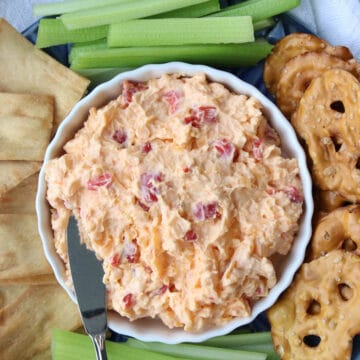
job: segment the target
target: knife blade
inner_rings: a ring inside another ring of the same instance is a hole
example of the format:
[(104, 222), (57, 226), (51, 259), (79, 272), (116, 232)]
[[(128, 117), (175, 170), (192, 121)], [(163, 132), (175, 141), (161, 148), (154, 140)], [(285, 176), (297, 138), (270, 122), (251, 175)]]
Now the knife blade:
[(75, 218), (71, 215), (67, 229), (67, 241), (70, 270), (74, 286), (76, 296), (84, 327), (87, 333), (93, 342), (98, 360), (107, 360), (105, 344), (105, 338), (107, 327), (106, 302), (106, 290), (105, 285), (102, 280), (104, 275), (102, 264), (93, 251), (87, 249), (85, 245), (81, 241), (77, 222)]

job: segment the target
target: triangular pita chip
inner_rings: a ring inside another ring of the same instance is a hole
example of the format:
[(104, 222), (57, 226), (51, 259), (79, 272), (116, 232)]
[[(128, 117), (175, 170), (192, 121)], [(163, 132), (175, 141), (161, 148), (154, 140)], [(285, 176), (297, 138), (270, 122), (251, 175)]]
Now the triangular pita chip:
[(50, 274), (37, 275), (11, 279), (5, 280), (1, 280), (0, 282), (0, 286), (7, 285), (46, 285), (57, 284), (57, 281), (53, 273), (48, 273)]
[(20, 184), (23, 180), (36, 173), (40, 170), (41, 166), (41, 162), (19, 161), (0, 161), (0, 197), (4, 195), (8, 191)]
[(0, 285), (0, 311), (1, 311), (10, 304), (18, 301), (19, 298), (22, 298), (24, 293), (26, 293), (29, 288), (30, 285), (16, 285), (14, 286), (10, 285), (6, 286)]
[(35, 214), (35, 201), (37, 189), (38, 179), (38, 173), (37, 173), (29, 177), (24, 180), (14, 188), (0, 197), (0, 214)]
[(0, 281), (41, 275), (48, 274), (52, 272), (51, 268), (44, 255), (41, 240), (38, 234), (37, 221), (36, 215), (28, 214), (0, 214)]
[(52, 359), (51, 350), (50, 348), (44, 352), (37, 354), (32, 357), (32, 360), (50, 360)]
[(38, 49), (13, 28), (6, 20), (0, 18), (0, 87), (1, 91), (17, 93), (25, 93), (51, 95), (55, 98), (55, 128), (60, 123), (84, 94), (89, 84), (89, 80), (77, 74), (61, 64), (44, 52)]
[[(45, 352), (50, 348), (51, 338), (51, 330), (54, 328), (60, 328), (66, 330), (73, 330), (79, 327), (81, 323), (78, 308), (71, 300), (64, 290), (58, 285), (41, 285), (33, 286), (23, 287), (8, 305), (0, 309), (0, 358), (5, 360), (32, 359), (36, 358)], [(4, 289), (0, 286), (0, 293)]]
[(54, 106), (53, 97), (45, 95), (0, 93), (0, 160), (18, 160), (41, 161), (43, 160), (45, 152), (50, 140), (53, 124)]

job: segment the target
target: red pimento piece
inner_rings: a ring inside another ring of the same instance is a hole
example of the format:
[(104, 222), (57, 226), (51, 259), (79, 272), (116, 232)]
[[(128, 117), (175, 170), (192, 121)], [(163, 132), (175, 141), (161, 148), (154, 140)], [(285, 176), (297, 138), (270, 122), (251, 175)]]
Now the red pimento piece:
[(141, 184), (141, 190), (143, 199), (148, 203), (152, 203), (158, 201), (158, 197), (157, 196), (159, 193), (159, 189), (155, 186), (154, 182), (159, 182), (163, 181), (164, 178), (162, 173), (143, 173), (141, 176), (140, 180)]
[(148, 212), (150, 208), (138, 199), (136, 199), (137, 204), (145, 211)]
[(302, 203), (303, 201), (303, 197), (301, 193), (299, 191), (295, 186), (291, 186), (286, 189), (283, 190), (284, 192), (289, 198), (292, 202), (297, 203)]
[(211, 106), (201, 106), (199, 107), (195, 107), (191, 109), (190, 110), (190, 115), (188, 116), (184, 119), (186, 125), (187, 124), (192, 124), (190, 125), (196, 128), (200, 128), (204, 123), (212, 124), (217, 122), (217, 110), (215, 107)]
[(134, 82), (127, 80), (125, 82), (124, 80), (122, 94), (124, 98), (126, 107), (130, 104), (133, 98), (133, 95), (137, 92), (142, 91), (147, 89), (147, 86), (144, 84), (140, 82)]
[(263, 296), (265, 292), (264, 286), (262, 284), (256, 288), (255, 293), (256, 296)]
[(214, 147), (217, 151), (219, 155), (219, 157), (230, 160), (230, 161), (234, 160), (237, 152), (236, 149), (235, 145), (228, 140), (226, 139), (218, 139), (214, 141), (213, 145)]
[(90, 190), (95, 191), (99, 189), (100, 187), (104, 187), (108, 188), (110, 187), (112, 183), (113, 175), (108, 173), (106, 173), (89, 180), (88, 179), (87, 185), (87, 189)]
[(152, 150), (152, 146), (150, 142), (145, 142), (142, 146), (142, 153), (148, 154), (146, 153), (148, 153)]
[(292, 202), (297, 203), (302, 203), (303, 201), (303, 196), (295, 186), (291, 186), (285, 189), (277, 189), (271, 188), (265, 191), (270, 195), (273, 195), (281, 191), (282, 192), (286, 194)]
[(266, 140), (270, 141), (271, 142), (276, 143), (279, 139), (279, 137), (275, 129), (274, 129), (268, 125), (267, 124), (265, 132), (265, 136)]
[(257, 160), (262, 160), (263, 158), (264, 145), (263, 144), (263, 139), (255, 139), (253, 142), (253, 146), (252, 151), (253, 157)]
[(136, 263), (138, 262), (140, 257), (140, 253), (139, 248), (137, 244), (137, 240), (133, 238), (132, 242), (126, 243), (125, 242), (123, 253), (124, 257), (126, 257), (127, 261), (130, 263)]
[(200, 128), (202, 124), (201, 125), (200, 119), (195, 116), (190, 114), (190, 116), (189, 116), (184, 119), (185, 124), (191, 124), (191, 126), (196, 128)]
[(220, 214), (217, 209), (218, 205), (217, 202), (212, 202), (205, 204), (201, 202), (200, 202), (196, 204), (196, 205), (193, 213), (195, 218), (199, 221), (202, 221), (210, 219), (214, 219), (220, 216)]
[(198, 109), (199, 117), (201, 117), (204, 122), (209, 124), (216, 123), (217, 121), (217, 111), (216, 107), (210, 106), (200, 106)]
[(185, 237), (185, 241), (196, 241), (198, 238), (198, 236), (195, 231), (191, 230), (190, 230), (186, 232)]
[(186, 165), (183, 169), (184, 174), (185, 173), (189, 173), (190, 172), (190, 168), (187, 166)]
[(163, 94), (163, 97), (165, 101), (169, 104), (169, 113), (171, 114), (175, 113), (178, 109), (179, 102), (180, 104), (181, 95), (178, 91), (174, 90), (172, 90)]
[(124, 130), (120, 129), (122, 130), (116, 130), (112, 136), (112, 139), (119, 143), (121, 145), (125, 143), (127, 139), (127, 134)]
[(153, 292), (153, 296), (161, 295), (165, 293), (167, 291), (168, 287), (167, 285), (163, 285), (163, 286), (157, 289)]
[(135, 301), (133, 294), (129, 293), (130, 294), (125, 295), (122, 300), (125, 305), (125, 308), (128, 309), (132, 307), (134, 305)]
[(112, 258), (111, 261), (111, 265), (115, 267), (118, 267), (120, 263), (120, 258), (119, 254), (115, 254)]

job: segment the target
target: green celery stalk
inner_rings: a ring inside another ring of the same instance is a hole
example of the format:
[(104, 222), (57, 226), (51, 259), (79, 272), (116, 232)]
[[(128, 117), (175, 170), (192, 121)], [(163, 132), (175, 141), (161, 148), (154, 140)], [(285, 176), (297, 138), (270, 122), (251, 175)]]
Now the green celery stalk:
[(232, 348), (252, 344), (272, 344), (272, 338), (270, 332), (257, 332), (255, 333), (247, 333), (234, 335), (230, 335), (215, 337), (204, 342), (203, 344), (209, 346), (221, 347), (225, 347)]
[(195, 18), (205, 16), (215, 12), (220, 11), (220, 7), (219, 0), (210, 0), (202, 3), (182, 8), (171, 11), (165, 13), (154, 15), (148, 18)]
[(95, 40), (86, 42), (76, 42), (73, 44), (72, 45), (71, 49), (75, 48), (79, 48), (81, 47), (83, 48), (91, 46), (95, 46), (104, 45), (106, 48), (107, 46), (107, 40), (105, 39), (97, 39), (99, 40)]
[(108, 42), (109, 47), (159, 46), (168, 45), (202, 44), (241, 43), (254, 41), (254, 30), (251, 17), (247, 16), (238, 16), (240, 17), (217, 18), (185, 18), (163, 19), (147, 19), (133, 20), (116, 24), (109, 25)]
[(267, 360), (281, 360), (281, 359), (277, 353), (273, 350), (272, 352), (267, 353)]
[[(53, 360), (72, 360), (95, 359), (93, 344), (88, 336), (61, 330), (53, 330), (52, 335), (52, 342), (51, 347)], [(152, 352), (140, 349), (131, 348), (123, 343), (118, 343), (106, 341), (107, 352), (110, 359), (133, 360), (178, 360), (173, 357)]]
[(33, 8), (33, 12), (34, 16), (45, 16), (62, 14), (81, 10), (85, 10), (91, 8), (116, 4), (133, 1), (131, 0), (72, 0), (67, 0), (63, 1), (50, 3), (42, 3), (34, 4)]
[(139, 0), (135, 1), (130, 1), (116, 5), (105, 6), (64, 14), (60, 17), (66, 27), (70, 29), (84, 28), (94, 26), (110, 24), (135, 19), (146, 17), (188, 6), (206, 2), (207, 0)]
[(72, 57), (71, 68), (75, 70), (90, 68), (119, 67), (135, 67), (152, 63), (163, 63), (171, 61), (182, 61), (192, 63), (231, 67), (246, 66), (253, 66), (269, 54), (273, 46), (264, 40), (258, 40), (252, 43), (238, 44), (204, 45), (195, 45), (144, 47), (103, 49), (88, 51), (79, 51)]
[(106, 38), (108, 31), (108, 26), (104, 25), (100, 26), (83, 29), (72, 30), (68, 30), (63, 24), (61, 20), (57, 19), (41, 19), (39, 23), (39, 28), (36, 43), (37, 48), (43, 48), (56, 45), (68, 43), (79, 42), (86, 42)]
[(70, 64), (72, 63), (74, 59), (78, 56), (79, 53), (83, 54), (87, 52), (88, 53), (97, 50), (104, 50), (108, 49), (107, 42), (103, 40), (99, 40), (101, 41), (97, 41), (86, 43), (77, 43), (72, 46), (69, 53), (68, 58)]
[(267, 355), (263, 353), (253, 352), (220, 348), (205, 346), (201, 344), (181, 344), (171, 345), (154, 342), (143, 342), (130, 338), (126, 343), (129, 347), (151, 351), (176, 357), (181, 356), (191, 359), (208, 360), (219, 360), (217, 359), (226, 360), (266, 360)]
[(267, 360), (280, 360), (280, 358), (276, 353), (275, 351), (272, 343), (267, 343), (269, 344), (259, 344), (247, 345), (236, 347), (231, 348), (235, 350), (249, 351), (266, 353), (267, 355)]
[(209, 15), (210, 16), (219, 17), (236, 16), (247, 15), (252, 17), (254, 22), (268, 18), (279, 14), (287, 11), (299, 5), (302, 0), (248, 0), (225, 8), (219, 12)]
[(202, 343), (203, 345), (208, 346), (212, 346), (220, 348), (228, 348), (236, 350), (251, 351), (265, 353), (267, 354), (267, 360), (279, 360), (279, 356), (275, 353), (270, 332), (261, 332), (253, 333), (249, 332), (240, 334), (232, 335), (221, 336), (210, 339)]
[(276, 22), (275, 22), (274, 18), (270, 17), (271, 18), (262, 19), (264, 20), (259, 20), (253, 23), (254, 29), (254, 31), (256, 31), (271, 27), (273, 27), (274, 26)]

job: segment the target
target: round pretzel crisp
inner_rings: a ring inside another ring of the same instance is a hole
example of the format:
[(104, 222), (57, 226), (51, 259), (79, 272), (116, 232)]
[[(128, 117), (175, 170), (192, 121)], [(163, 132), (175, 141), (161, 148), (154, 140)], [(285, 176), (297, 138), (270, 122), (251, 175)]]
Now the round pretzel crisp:
[(268, 310), (267, 314), (271, 325), (271, 331), (275, 349), (283, 360), (345, 360), (350, 359), (352, 348), (352, 338), (360, 332), (360, 318), (358, 314), (360, 306), (360, 284), (358, 280), (360, 276), (360, 256), (341, 250), (335, 250), (324, 256), (303, 265), (297, 274), (290, 288), (285, 292), (274, 306)]
[(304, 94), (299, 104), (298, 108), (291, 121), (298, 135), (305, 140), (312, 165), (312, 173), (315, 184), (321, 189), (335, 191), (351, 202), (360, 201), (360, 93), (360, 83), (353, 75), (343, 70), (338, 69), (325, 71), (322, 76), (314, 79)]
[(349, 201), (344, 198), (343, 196), (338, 193), (334, 191), (330, 191), (317, 189), (316, 188), (314, 196), (317, 206), (317, 210), (323, 212), (328, 213), (336, 209), (346, 205), (349, 205)]
[(346, 251), (354, 252), (355, 254), (360, 255), (360, 205), (352, 205), (336, 209), (325, 216), (324, 216), (317, 225), (314, 231), (311, 243), (310, 259), (315, 259), (337, 249), (343, 249)]
[(281, 70), (290, 59), (296, 56), (307, 52), (322, 51), (345, 60), (349, 60), (353, 57), (348, 48), (341, 46), (332, 47), (324, 40), (310, 34), (302, 33), (293, 33), (284, 37), (276, 43), (271, 53), (267, 58), (264, 67), (264, 74), (263, 74), (265, 85), (271, 94), (275, 95), (278, 81), (279, 81)]
[(356, 76), (358, 76), (358, 65), (354, 59), (345, 61), (335, 56), (322, 52), (309, 52), (296, 56), (288, 61), (283, 68), (277, 85), (276, 96), (276, 102), (279, 107), (286, 117), (290, 119), (291, 115), (295, 112), (299, 102), (305, 91), (313, 79), (319, 76), (325, 71), (329, 69), (343, 69), (352, 73)]

